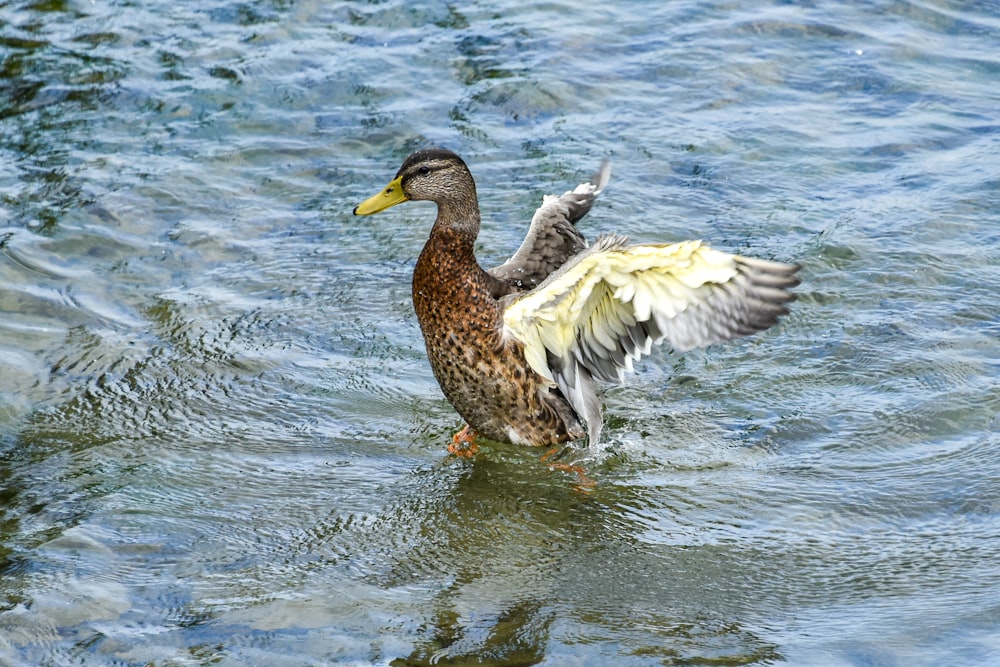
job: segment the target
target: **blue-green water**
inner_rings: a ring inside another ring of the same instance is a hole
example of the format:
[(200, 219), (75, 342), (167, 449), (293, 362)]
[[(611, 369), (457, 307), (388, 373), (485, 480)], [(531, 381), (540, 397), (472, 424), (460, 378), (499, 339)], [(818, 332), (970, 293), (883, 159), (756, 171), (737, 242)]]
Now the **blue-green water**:
[[(496, 3), (128, 2), (42, 0), (0, 4), (0, 665), (431, 665), (1000, 665), (1000, 4), (952, 2), (780, 3)], [(409, 150), (430, 144), (459, 151), (477, 176), (486, 223), (479, 243), (484, 264), (499, 263), (515, 249), (542, 194), (571, 188), (610, 156), (614, 180), (581, 227), (590, 238), (613, 230), (646, 242), (704, 238), (721, 248), (804, 265), (794, 314), (763, 336), (684, 355), (654, 354), (624, 386), (607, 391), (605, 449), (585, 464), (594, 489), (581, 492), (574, 476), (550, 470), (531, 449), (488, 446), (472, 461), (448, 457), (444, 447), (461, 424), (432, 379), (409, 300), (409, 275), (433, 216), (433, 206), (416, 203), (361, 220), (350, 209), (385, 185)]]

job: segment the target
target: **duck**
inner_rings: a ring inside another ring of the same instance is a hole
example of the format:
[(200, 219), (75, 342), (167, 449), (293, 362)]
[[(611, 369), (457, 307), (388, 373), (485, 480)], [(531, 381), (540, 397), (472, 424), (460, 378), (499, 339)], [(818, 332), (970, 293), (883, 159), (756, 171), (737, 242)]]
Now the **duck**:
[(482, 222), (475, 181), (466, 163), (455, 152), (438, 147), (410, 153), (386, 187), (354, 208), (353, 214), (366, 217), (407, 201), (432, 201), (438, 213), (412, 273), (412, 298), (432, 372), (447, 399), (466, 424), (447, 448), (456, 453), (484, 438), (499, 443), (554, 447), (586, 438), (596, 448), (603, 430), (601, 383), (620, 383), (636, 361), (663, 342), (679, 353), (767, 330), (777, 323), (797, 296), (790, 290), (799, 284), (797, 264), (752, 258), (717, 250), (699, 239), (670, 243), (631, 244), (623, 234), (602, 235), (589, 245), (577, 226), (610, 181), (610, 164), (606, 159), (592, 179), (561, 195), (545, 195), (518, 250), (504, 264), (488, 269), (481, 267), (474, 250)]

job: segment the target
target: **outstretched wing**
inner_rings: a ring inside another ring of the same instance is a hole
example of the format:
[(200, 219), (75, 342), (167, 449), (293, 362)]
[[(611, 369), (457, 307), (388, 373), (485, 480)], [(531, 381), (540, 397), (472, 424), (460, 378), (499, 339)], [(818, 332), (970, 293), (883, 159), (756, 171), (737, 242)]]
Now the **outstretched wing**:
[(584, 237), (575, 227), (575, 223), (589, 212), (595, 198), (605, 189), (610, 177), (610, 163), (605, 159), (599, 170), (588, 183), (582, 184), (560, 196), (546, 195), (541, 206), (536, 210), (526, 237), (515, 254), (503, 264), (488, 271), (495, 277), (511, 285), (515, 291), (526, 291), (534, 288), (572, 257), (587, 247)]
[(624, 237), (605, 237), (531, 292), (509, 296), (504, 315), (504, 334), (521, 342), (530, 367), (558, 385), (579, 415), (587, 421), (592, 443), (600, 432), (600, 413), (591, 378), (621, 382), (625, 371), (654, 345), (666, 340), (678, 351), (717, 343), (771, 327), (787, 311), (786, 304), (796, 297), (787, 290), (798, 284), (795, 265), (748, 258), (713, 250), (698, 240), (666, 245), (627, 246)]

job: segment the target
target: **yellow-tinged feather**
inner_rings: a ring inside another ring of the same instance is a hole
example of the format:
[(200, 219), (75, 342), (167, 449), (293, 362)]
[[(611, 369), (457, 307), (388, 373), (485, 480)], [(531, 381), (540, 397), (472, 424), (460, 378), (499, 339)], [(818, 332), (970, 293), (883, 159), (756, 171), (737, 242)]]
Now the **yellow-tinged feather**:
[[(629, 328), (652, 319), (663, 335), (667, 333), (672, 321), (693, 305), (704, 302), (720, 286), (725, 286), (738, 276), (736, 256), (709, 248), (697, 240), (673, 244), (625, 246), (613, 241), (591, 249), (534, 290), (523, 294), (508, 305), (504, 313), (505, 334), (522, 342), (529, 365), (543, 377), (552, 380), (552, 371), (548, 365), (548, 353), (564, 360), (583, 348), (606, 358), (617, 355), (621, 367), (623, 341), (629, 338)], [(632, 354), (636, 359), (649, 351), (651, 340), (646, 340)], [(678, 332), (679, 340), (690, 340), (686, 333)], [(625, 367), (631, 367), (631, 359), (626, 358)]]
[(635, 294), (632, 300), (635, 316), (637, 320), (642, 321), (648, 320), (651, 314), (652, 302), (652, 297), (648, 286), (639, 278), (636, 285)]
[(617, 286), (613, 294), (614, 298), (619, 301), (626, 302), (631, 301), (635, 293), (635, 283), (627, 283), (622, 285)]
[(592, 332), (595, 339), (608, 350), (612, 349), (617, 346), (617, 336), (613, 336), (612, 333), (619, 333), (623, 331), (614, 331), (620, 323), (608, 318), (608, 307), (600, 307), (604, 304), (600, 304), (595, 310), (597, 317), (591, 319), (592, 325)]

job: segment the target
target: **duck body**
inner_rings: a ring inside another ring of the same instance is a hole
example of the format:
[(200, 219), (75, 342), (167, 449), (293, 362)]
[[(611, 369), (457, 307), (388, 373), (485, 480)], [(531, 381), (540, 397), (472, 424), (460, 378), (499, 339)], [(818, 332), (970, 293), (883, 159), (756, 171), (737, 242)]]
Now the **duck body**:
[(747, 259), (712, 250), (698, 242), (664, 245), (627, 246), (623, 237), (603, 237), (589, 248), (575, 226), (608, 181), (607, 165), (589, 182), (559, 197), (548, 196), (535, 214), (523, 246), (503, 265), (486, 271), (473, 254), (481, 222), (474, 180), (464, 162), (450, 150), (430, 149), (410, 154), (387, 188), (355, 208), (355, 214), (368, 215), (408, 200), (432, 200), (438, 204), (438, 215), (413, 271), (412, 296), (431, 367), (444, 395), (476, 434), (494, 441), (551, 446), (589, 436), (592, 445), (598, 442), (602, 421), (595, 380), (619, 380), (634, 360), (649, 352), (652, 345), (666, 339), (677, 349), (687, 349), (768, 328), (786, 310), (784, 303), (794, 298), (786, 289), (796, 283), (794, 265)]
[(431, 368), (446, 398), (476, 433), (490, 440), (517, 444), (552, 445), (584, 437), (586, 432), (569, 403), (527, 364), (521, 346), (503, 336), (503, 297), (522, 289), (514, 283), (499, 279), (481, 267), (474, 254), (475, 233), (479, 224), (478, 205), (467, 206), (476, 199), (474, 190), (459, 193), (454, 202), (439, 203), (439, 216), (415, 266), (412, 284), (413, 304), (422, 332)]
[[(549, 383), (528, 367), (521, 346), (503, 337), (503, 310), (501, 301), (495, 298), (496, 280), (479, 266), (464, 240), (446, 232), (431, 236), (421, 253), (414, 270), (412, 291), (415, 311), (422, 331), (431, 368), (446, 398), (476, 433), (490, 440), (517, 444), (552, 445), (585, 437), (584, 428), (564, 397), (548, 388)], [(442, 273), (458, 277), (449, 281), (439, 280)]]

